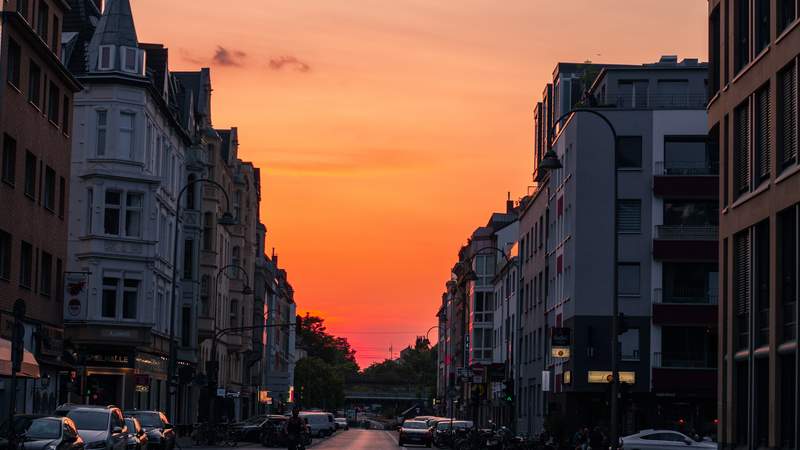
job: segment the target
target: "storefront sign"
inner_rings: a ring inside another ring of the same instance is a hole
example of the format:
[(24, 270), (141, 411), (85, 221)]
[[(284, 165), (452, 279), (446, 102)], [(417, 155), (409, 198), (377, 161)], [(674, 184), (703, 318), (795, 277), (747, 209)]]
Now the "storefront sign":
[(544, 392), (548, 392), (551, 390), (550, 385), (550, 370), (546, 370), (542, 372), (542, 391)]
[(554, 358), (569, 358), (571, 354), (570, 349), (569, 347), (553, 347), (551, 350), (551, 356)]
[(40, 345), (39, 349), (41, 354), (49, 356), (57, 357), (61, 355), (63, 351), (63, 331), (62, 329), (42, 324), (38, 330), (40, 337)]
[[(588, 371), (588, 383), (601, 384), (610, 383), (613, 381), (612, 372), (608, 371)], [(635, 372), (619, 372), (619, 379), (620, 383), (631, 384), (635, 384), (636, 375)]]
[(568, 385), (570, 385), (572, 380), (572, 375), (571, 371), (565, 371), (563, 374), (563, 384)]
[(168, 359), (162, 356), (145, 353), (137, 353), (135, 360), (135, 365), (138, 370), (145, 372), (167, 373), (168, 365)]
[(272, 404), (272, 399), (269, 394), (269, 390), (260, 390), (259, 393), (259, 402), (262, 404)]
[(84, 355), (84, 360), (86, 365), (120, 367), (132, 367), (132, 359), (130, 354), (124, 353), (88, 353)]
[(551, 328), (551, 356), (555, 358), (570, 358), (571, 336), (571, 329), (563, 327)]
[(86, 306), (88, 303), (88, 290), (89, 278), (87, 273), (66, 273), (64, 276), (64, 321), (79, 321), (86, 320)]

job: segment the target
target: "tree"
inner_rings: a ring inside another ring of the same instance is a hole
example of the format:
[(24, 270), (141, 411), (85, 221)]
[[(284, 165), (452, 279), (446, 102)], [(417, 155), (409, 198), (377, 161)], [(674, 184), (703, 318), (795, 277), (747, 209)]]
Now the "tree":
[(306, 357), (297, 362), (295, 369), (295, 380), (297, 403), (303, 408), (319, 407), (325, 410), (333, 410), (342, 406), (344, 402), (344, 381), (342, 375), (333, 367), (320, 358), (316, 357)]

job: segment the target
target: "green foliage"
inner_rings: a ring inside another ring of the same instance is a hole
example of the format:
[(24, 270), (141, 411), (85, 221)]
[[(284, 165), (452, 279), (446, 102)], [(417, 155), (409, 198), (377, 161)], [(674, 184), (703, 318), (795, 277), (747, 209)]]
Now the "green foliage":
[(356, 375), (359, 370), (355, 357), (355, 353), (346, 338), (336, 337), (328, 333), (322, 318), (307, 314), (303, 317), (297, 316), (297, 332), (298, 344), (307, 351), (308, 357), (298, 361), (295, 368), (295, 389), (299, 404), (304, 408), (315, 407), (331, 410), (341, 407), (344, 402), (344, 379)]
[(436, 374), (437, 352), (436, 345), (432, 349), (425, 338), (418, 338), (414, 346), (410, 346), (401, 352), (401, 356), (396, 360), (386, 360), (380, 363), (373, 363), (360, 374), (359, 380), (382, 384), (407, 385), (414, 386), (418, 391), (427, 393), (433, 396), (436, 388)]

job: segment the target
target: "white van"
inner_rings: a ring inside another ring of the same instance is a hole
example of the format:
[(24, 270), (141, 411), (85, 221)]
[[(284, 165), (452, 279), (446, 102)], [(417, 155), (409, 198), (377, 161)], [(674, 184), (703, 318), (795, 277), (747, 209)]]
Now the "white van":
[(332, 414), (323, 412), (302, 412), (298, 415), (307, 422), (312, 436), (321, 437), (329, 436), (333, 434), (335, 430), (335, 425)]

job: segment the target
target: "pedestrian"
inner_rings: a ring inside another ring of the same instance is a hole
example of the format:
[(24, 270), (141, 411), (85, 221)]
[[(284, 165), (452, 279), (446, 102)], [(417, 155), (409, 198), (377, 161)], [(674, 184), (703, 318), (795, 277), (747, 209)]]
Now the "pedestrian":
[(287, 424), (287, 432), (288, 450), (299, 450), (302, 446), (302, 435), (305, 430), (306, 425), (303, 419), (299, 417), (300, 408), (296, 407), (292, 411), (292, 415)]
[(593, 430), (589, 438), (589, 448), (593, 450), (600, 450), (603, 446), (605, 439), (605, 437), (600, 428), (596, 426)]

